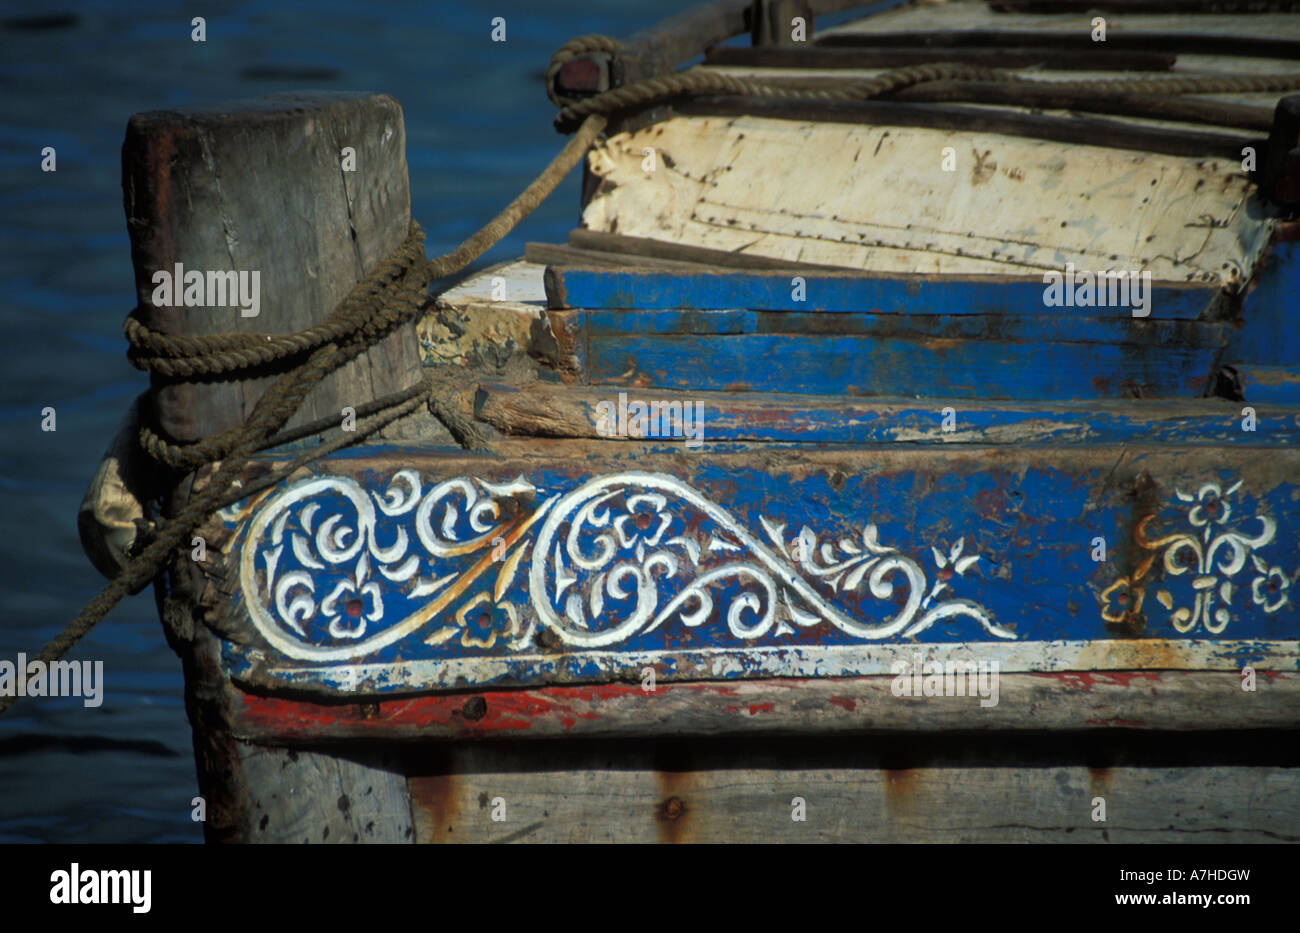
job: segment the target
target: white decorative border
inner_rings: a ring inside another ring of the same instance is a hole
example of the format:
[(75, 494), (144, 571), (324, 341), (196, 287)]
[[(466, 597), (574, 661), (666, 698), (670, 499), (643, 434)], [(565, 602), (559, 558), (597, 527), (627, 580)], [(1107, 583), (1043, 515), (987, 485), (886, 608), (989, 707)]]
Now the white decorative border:
[[(960, 540), (946, 551), (930, 545), (936, 567), (933, 582), (915, 559), (879, 541), (877, 526), (867, 522), (857, 540), (822, 541), (806, 526), (789, 542), (783, 524), (759, 516), (766, 543), (720, 506), (674, 476), (632, 470), (593, 478), (567, 493), (548, 496), (523, 478), (499, 485), (467, 476), (446, 480), (425, 491), (417, 470), (396, 472), (382, 496), (343, 476), (316, 477), (291, 485), (254, 506), (244, 534), (239, 566), (243, 601), (256, 628), (277, 651), (289, 658), (328, 664), (362, 658), (428, 628), (424, 642), (434, 647), (458, 638), (463, 649), (491, 649), (501, 640), (514, 657), (531, 649), (540, 630), (548, 630), (564, 644), (583, 649), (608, 647), (675, 621), (694, 628), (714, 618), (716, 584), (735, 580), (725, 611), (726, 630), (741, 645), (826, 623), (863, 642), (917, 635), (943, 619), (968, 618), (999, 639), (1015, 639), (977, 601), (945, 597), (953, 581), (980, 560)], [(836, 599), (889, 600), (902, 585), (906, 599), (896, 614), (877, 623), (855, 618)], [(417, 606), (397, 623), (370, 633), (400, 601)], [(514, 582), (531, 546), (526, 600)], [(338, 496), (355, 515), (322, 509), (322, 498)], [(227, 521), (248, 519), (247, 510), (225, 512)], [(666, 579), (679, 584), (671, 596), (660, 591)], [(491, 620), (485, 630), (472, 624), (479, 614)]]

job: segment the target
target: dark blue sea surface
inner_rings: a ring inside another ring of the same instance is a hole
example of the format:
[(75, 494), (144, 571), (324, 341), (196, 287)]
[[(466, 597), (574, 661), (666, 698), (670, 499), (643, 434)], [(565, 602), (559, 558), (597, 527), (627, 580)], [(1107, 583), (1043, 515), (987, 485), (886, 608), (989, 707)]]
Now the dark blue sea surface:
[[(0, 5), (0, 455), (0, 661), (36, 653), (105, 583), (81, 552), (75, 522), (77, 506), (124, 409), (147, 382), (125, 359), (121, 323), (135, 296), (120, 184), (120, 145), (131, 113), (310, 88), (391, 93), (404, 106), (414, 214), (426, 230), (430, 255), (447, 251), (489, 219), (533, 178), (564, 142), (553, 129), (541, 77), (551, 52), (570, 37), (591, 32), (625, 37), (691, 5), (690, 0), (493, 0), (489, 3), (397, 2), (232, 3), (215, 0), (196, 5), (126, 0), (63, 4), (36, 1)], [(74, 649), (71, 658), (104, 662), (104, 703), (87, 709), (78, 698), (25, 698), (0, 719), (0, 842), (199, 842), (203, 834), (189, 814), (197, 788), (179, 661), (165, 643), (150, 589), (123, 602)], [(525, 240), (562, 241), (579, 217), (577, 173), (479, 265), (521, 254)], [(206, 43), (191, 42), (190, 19), (206, 17)], [(490, 20), (506, 17), (507, 42), (492, 43)], [(56, 148), (57, 172), (41, 172), (41, 149)], [(41, 431), (43, 407), (56, 409), (56, 431)]]

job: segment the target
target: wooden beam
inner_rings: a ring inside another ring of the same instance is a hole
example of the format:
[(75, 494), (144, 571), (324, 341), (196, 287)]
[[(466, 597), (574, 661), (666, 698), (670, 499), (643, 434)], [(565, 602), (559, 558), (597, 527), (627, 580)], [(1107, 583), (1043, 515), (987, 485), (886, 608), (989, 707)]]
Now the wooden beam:
[(1000, 675), (996, 705), (983, 706), (979, 697), (898, 697), (893, 694), (893, 676), (846, 679), (774, 679), (740, 682), (657, 682), (648, 690), (639, 682), (560, 686), (523, 690), (493, 690), (331, 704), (235, 692), (233, 730), (241, 741), (301, 746), (325, 742), (387, 743), (748, 736), (848, 737), (853, 735), (1137, 730), (1146, 733), (1226, 729), (1291, 730), (1300, 727), (1300, 673), (1258, 673), (1257, 692), (1245, 692), (1238, 672), (1110, 671)]
[[(1300, 783), (1294, 763), (1187, 765), (1187, 754), (1166, 756), (1175, 763), (1112, 762), (1105, 749), (1026, 767), (1022, 760), (988, 759), (965, 742), (937, 764), (912, 765), (907, 749), (784, 747), (746, 745), (706, 748), (660, 745), (611, 750), (606, 748), (538, 749), (533, 755), (489, 745), (451, 749), (439, 767), (412, 776), (410, 783), (416, 841), (424, 843), (483, 842), (783, 843), (796, 842), (990, 843), (1061, 842), (1085, 843), (1290, 842), (1300, 841)], [(1104, 820), (1097, 820), (1099, 798), (1105, 802)], [(1201, 740), (1221, 745), (1224, 736)]]
[(1049, 67), (1056, 70), (1164, 72), (1172, 69), (1177, 55), (1165, 53), (1100, 50), (1096, 49), (1072, 50), (1048, 47), (1023, 47), (999, 49), (967, 48), (950, 48), (937, 52), (922, 48), (882, 46), (876, 47), (855, 46), (851, 48), (819, 45), (807, 48), (795, 47), (752, 48), (721, 46), (710, 49), (705, 56), (705, 65), (750, 68), (843, 69), (890, 69), (940, 62), (990, 68), (1020, 68)]
[(909, 102), (931, 102), (962, 101), (1014, 106), (1061, 109), (1258, 130), (1269, 130), (1273, 125), (1273, 112), (1264, 107), (1187, 97), (1112, 93), (1095, 90), (1085, 92), (1056, 89), (1046, 85), (1001, 84), (989, 82), (955, 82), (943, 81), (907, 88), (891, 96), (890, 100)]
[(632, 262), (639, 267), (679, 271), (698, 270), (702, 267), (759, 270), (783, 270), (796, 274), (813, 271), (828, 272), (853, 272), (851, 268), (782, 260), (753, 254), (735, 253), (668, 241), (576, 229), (569, 234), (569, 245), (534, 243), (525, 244), (525, 258), (530, 262), (546, 265), (625, 268)]
[(585, 250), (623, 256), (624, 262), (631, 261), (626, 257), (647, 257), (695, 263), (703, 263), (721, 267), (743, 269), (793, 269), (852, 272), (857, 270), (847, 267), (798, 262), (747, 253), (715, 249), (667, 240), (628, 236), (597, 230), (577, 228), (570, 232), (568, 240), (571, 246)]
[(1091, 40), (1091, 26), (1081, 26), (1072, 31), (997, 29), (912, 30), (860, 33), (836, 33), (816, 39), (816, 46), (832, 48), (881, 47), (885, 48), (916, 47), (932, 49), (979, 48), (987, 49), (1048, 48), (1063, 50), (1088, 50), (1104, 55), (1114, 50), (1288, 59), (1300, 58), (1300, 39), (1247, 36), (1218, 36), (1198, 33), (1108, 28), (1104, 44)]
[[(757, 441), (856, 444), (1011, 444), (1044, 443), (1071, 445), (1133, 441), (1187, 445), (1279, 446), (1300, 443), (1300, 430), (1291, 408), (1256, 407), (1256, 432), (1242, 431), (1242, 405), (1225, 400), (1143, 401), (1038, 404), (1019, 402), (963, 402), (963, 424), (960, 430), (945, 430), (938, 412), (956, 400), (864, 400), (860, 398), (757, 395), (742, 393), (637, 390), (638, 399), (680, 403), (697, 402), (704, 407), (708, 436), (714, 442)], [(618, 398), (609, 388), (536, 383), (523, 386), (481, 385), (475, 415), (502, 432), (516, 436), (602, 438), (598, 405)]]
[[(123, 151), (123, 185), (139, 303), (144, 322), (167, 334), (192, 336), (231, 332), (288, 334), (324, 321), (362, 278), (407, 239), (410, 217), (403, 117), (399, 103), (385, 95), (311, 93), (277, 96), (211, 108), (138, 114), (129, 121)], [(218, 641), (199, 620), (196, 564), (186, 550), (172, 566), (162, 616), (186, 669), (186, 702), (193, 728), (200, 789), (208, 803), (207, 838), (222, 841), (310, 841), (399, 840), (409, 828), (409, 814), (393, 802), (406, 799), (403, 780), (377, 764), (252, 747), (231, 737), (228, 717), (229, 679), (220, 666)], [(203, 438), (243, 423), (271, 379), (264, 369), (232, 378), (188, 382), (155, 378), (153, 407), (162, 430), (182, 442)], [(414, 383), (421, 372), (413, 322), (396, 331), (316, 387), (289, 427), (333, 416)], [(177, 265), (202, 273), (231, 270), (258, 276), (260, 305), (256, 316), (245, 316), (239, 306), (193, 307), (176, 296), (159, 306), (152, 302), (156, 271), (173, 272)], [(181, 509), (192, 487), (187, 481), (172, 498), (171, 509)], [(329, 787), (327, 806), (319, 794)]]
[[(1044, 304), (1044, 276), (911, 274), (893, 275), (866, 272), (823, 272), (804, 277), (802, 294), (793, 287), (789, 276), (775, 270), (744, 270), (695, 264), (690, 271), (669, 273), (642, 269), (631, 258), (622, 266), (549, 265), (545, 281), (550, 309), (685, 310), (694, 311), (747, 309), (757, 311), (898, 314), (999, 315), (1020, 313), (1048, 318), (1059, 317), (1062, 309)], [(1219, 290), (1208, 285), (1177, 282), (1151, 282), (1149, 314), (1157, 319), (1197, 320), (1210, 308)], [(1130, 308), (1099, 310), (1100, 315), (1134, 318)]]

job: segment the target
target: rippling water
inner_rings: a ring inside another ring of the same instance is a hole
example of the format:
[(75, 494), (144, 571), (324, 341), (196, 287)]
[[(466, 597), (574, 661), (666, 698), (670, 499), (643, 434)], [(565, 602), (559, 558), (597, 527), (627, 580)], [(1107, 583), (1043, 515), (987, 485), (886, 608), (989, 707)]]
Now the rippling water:
[[(414, 213), (425, 228), (431, 255), (452, 248), (514, 196), (560, 147), (540, 78), (552, 50), (572, 36), (594, 31), (623, 37), (691, 5), (689, 0), (424, 2), (204, 3), (200, 9), (140, 0), (107, 0), (84, 4), (0, 3), (0, 372), (0, 606), (0, 660), (37, 652), (104, 583), (81, 552), (75, 526), (76, 507), (125, 406), (147, 381), (125, 361), (121, 322), (133, 299), (133, 279), (120, 190), (120, 145), (131, 113), (308, 88), (379, 91), (396, 96), (405, 111)], [(26, 698), (0, 719), (0, 842), (198, 842), (202, 831), (190, 818), (190, 802), (197, 790), (179, 661), (166, 647), (150, 591), (126, 600), (74, 650), (71, 658), (104, 661), (105, 689), (102, 707), (87, 710), (79, 699)], [(526, 240), (562, 241), (578, 217), (577, 173), (482, 263), (496, 262), (521, 252)], [(40, 171), (40, 151), (48, 145), (57, 150), (57, 173)], [(490, 42), (490, 19), (507, 18), (507, 42)], [(207, 19), (207, 42), (190, 41), (192, 15)], [(55, 407), (57, 431), (41, 431), (41, 409)]]

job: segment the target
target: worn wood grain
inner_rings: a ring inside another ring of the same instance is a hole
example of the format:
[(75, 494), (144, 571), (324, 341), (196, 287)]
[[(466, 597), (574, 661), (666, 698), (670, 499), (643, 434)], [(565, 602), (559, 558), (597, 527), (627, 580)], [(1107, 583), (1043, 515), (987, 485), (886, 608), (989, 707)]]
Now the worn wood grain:
[(591, 335), (587, 337), (584, 383), (691, 391), (741, 391), (872, 396), (942, 397), (975, 400), (1003, 399), (1192, 398), (1202, 396), (1219, 351), (1214, 345), (1155, 345), (1115, 342), (973, 340), (864, 335), (741, 334), (737, 335)]
[(580, 249), (637, 258), (646, 257), (710, 264), (716, 266), (750, 269), (819, 269), (823, 271), (845, 271), (850, 267), (821, 266), (808, 263), (796, 263), (752, 254), (732, 252), (661, 240), (627, 236), (602, 231), (577, 228), (569, 233), (569, 244)]
[[(233, 332), (291, 333), (322, 321), (368, 271), (400, 245), (407, 235), (410, 215), (403, 118), (399, 103), (385, 95), (311, 93), (276, 96), (222, 106), (137, 114), (129, 121), (123, 151), (123, 185), (139, 303), (144, 321), (164, 333), (193, 336)], [(257, 378), (189, 383), (153, 378), (159, 425), (176, 440), (191, 441), (241, 424), (271, 379), (259, 372)], [(393, 333), (314, 390), (292, 424), (305, 423), (407, 387), (419, 374), (413, 324)], [(179, 263), (187, 270), (259, 272), (261, 313), (245, 318), (238, 307), (154, 306), (152, 276)], [(355, 149), (357, 171), (343, 170), (341, 149)]]
[[(615, 134), (589, 155), (589, 169), (600, 181), (583, 214), (584, 228), (778, 259), (849, 267), (879, 273), (1038, 274), (1072, 264), (1077, 270), (1145, 270), (1156, 281), (1197, 282), (1237, 289), (1249, 277), (1271, 234), (1239, 160), (1191, 159), (1080, 146), (1063, 160), (1059, 144), (974, 132), (802, 122), (740, 117), (680, 117), (633, 133)], [(656, 148), (661, 167), (651, 174), (642, 170), (645, 147)], [(943, 171), (944, 148), (953, 149), (954, 171)], [(755, 179), (782, 177), (781, 185), (756, 184)], [(810, 153), (816, 153), (817, 172), (809, 171)]]
[(810, 121), (902, 128), (928, 128), (954, 133), (987, 133), (1062, 143), (1183, 157), (1210, 157), (1230, 162), (1249, 146), (1260, 152), (1266, 143), (1263, 137), (1223, 131), (1139, 124), (1135, 121), (1076, 115), (1061, 116), (990, 106), (944, 104), (877, 101), (800, 100), (751, 96), (702, 96), (677, 103), (675, 113), (690, 116), (749, 116), (803, 123)]
[(1300, 676), (1293, 672), (1258, 672), (1254, 691), (1244, 691), (1240, 672), (1108, 671), (1000, 675), (996, 705), (982, 706), (979, 697), (896, 697), (893, 677), (838, 679), (772, 679), (734, 683), (655, 682), (651, 689), (638, 682), (485, 691), (324, 705), (302, 700), (232, 693), (233, 731), (241, 740), (291, 745), (346, 742), (397, 743), (484, 740), (512, 742), (529, 740), (752, 736), (839, 737), (898, 734), (1136, 730), (1146, 732), (1230, 729), (1289, 730), (1300, 728)]
[[(1294, 842), (1300, 839), (1300, 786), (1294, 766), (1106, 767), (1066, 764), (1039, 766), (852, 767), (836, 761), (819, 768), (790, 757), (761, 766), (766, 755), (754, 747), (734, 751), (729, 762), (716, 755), (667, 766), (649, 753), (520, 756), (507, 752), (475, 747), (456, 749), (445, 772), (410, 779), (418, 842), (625, 842), (648, 843), (733, 842), (1119, 843), (1148, 842)], [(1099, 796), (1105, 801), (1105, 822), (1093, 820)], [(803, 821), (791, 819), (799, 800), (803, 802)]]
[[(986, 323), (953, 321), (960, 326), (994, 328), (1005, 325), (1012, 334), (1024, 314), (1042, 328), (1059, 328), (1054, 337), (1071, 328), (1085, 334), (1090, 320), (1102, 316), (1126, 325), (1143, 326), (1135, 318), (1190, 321), (1219, 314), (1219, 291), (1208, 285), (1156, 280), (1129, 295), (1125, 305), (1117, 292), (1115, 303), (1083, 307), (1046, 303), (1047, 285), (1043, 275), (997, 275), (883, 274), (851, 271), (745, 270), (695, 263), (647, 264), (630, 257), (618, 264), (551, 262), (543, 276), (548, 306), (553, 310), (590, 309), (603, 332), (689, 333), (735, 333), (739, 327), (755, 331), (802, 332), (819, 319), (821, 328), (849, 332), (882, 316), (894, 317), (900, 326), (927, 327), (941, 316), (987, 316)], [(661, 315), (599, 314), (611, 310), (675, 312)], [(776, 316), (740, 315), (737, 310), (792, 312)], [(812, 318), (811, 313), (837, 312), (836, 318)], [(626, 318), (630, 322), (621, 329), (612, 323)], [(1134, 300), (1139, 296), (1150, 299), (1148, 305)]]
[(249, 806), (241, 842), (337, 844), (410, 842), (412, 829), (407, 783), (402, 774), (383, 765), (396, 756), (372, 750), (353, 759), (340, 752), (324, 753), (238, 743), (238, 759), (248, 786)]
[(178, 596), (161, 601), (171, 646), (181, 654), (186, 681), (185, 702), (193, 733), (199, 792), (206, 804), (205, 839), (211, 843), (303, 843), (404, 842), (412, 839), (411, 818), (405, 779), (384, 750), (372, 747), (348, 751), (335, 745), (332, 753), (255, 744), (235, 738), (234, 727), (243, 697), (220, 668), (220, 639), (206, 627), (204, 617), (196, 611), (189, 573), (177, 574)]
[[(290, 333), (323, 322), (359, 280), (407, 239), (410, 217), (402, 108), (386, 95), (312, 93), (279, 96), (209, 108), (139, 114), (130, 120), (122, 153), (125, 205), (142, 320), (166, 334), (193, 336), (226, 333)], [(162, 614), (171, 641), (185, 664), (187, 705), (193, 729), (200, 790), (210, 806), (205, 835), (211, 841), (399, 841), (410, 827), (403, 779), (370, 762), (251, 746), (232, 738), (229, 728), (229, 680), (218, 659), (221, 648), (201, 609), (200, 575), (186, 550), (173, 565)], [(243, 423), (273, 376), (263, 369), (221, 379), (152, 381), (152, 413), (165, 433), (182, 442), (207, 437)], [(421, 374), (413, 323), (399, 329), (313, 389), (289, 427), (342, 416), (342, 411), (411, 385)], [(246, 317), (235, 301), (223, 307), (184, 306), (177, 295), (162, 307), (152, 304), (155, 271), (173, 272), (176, 264), (203, 273), (229, 270), (258, 276), (259, 314)], [(170, 507), (182, 509), (193, 488), (191, 477), (178, 486)], [(344, 146), (354, 149), (356, 172), (344, 163)], [(419, 415), (389, 435), (402, 437)]]
[[(664, 391), (650, 395), (640, 388), (631, 394), (642, 400), (703, 404), (706, 436), (713, 442), (762, 441), (850, 444), (895, 443), (986, 444), (1086, 444), (1137, 441), (1178, 445), (1279, 446), (1300, 443), (1300, 417), (1293, 408), (1260, 406), (1254, 408), (1254, 431), (1243, 430), (1243, 404), (1222, 399), (1171, 401), (1061, 403), (1041, 406), (1023, 402), (963, 401), (950, 431), (944, 428), (942, 411), (952, 400), (864, 400), (859, 398)], [(523, 385), (483, 384), (478, 394), (476, 417), (510, 435), (585, 438), (601, 438), (600, 403), (617, 404), (617, 393), (605, 388), (538, 383)]]

